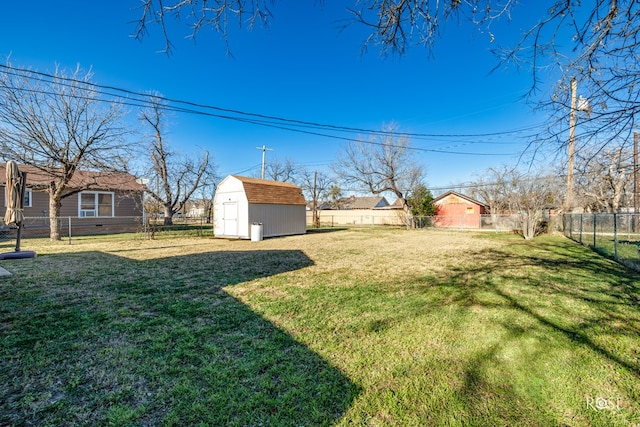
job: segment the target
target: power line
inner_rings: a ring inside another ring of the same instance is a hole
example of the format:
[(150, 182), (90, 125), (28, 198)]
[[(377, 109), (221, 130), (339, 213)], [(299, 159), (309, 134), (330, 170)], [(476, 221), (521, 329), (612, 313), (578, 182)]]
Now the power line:
[[(162, 106), (158, 105), (159, 108), (165, 111), (193, 114), (235, 121), (299, 133), (346, 141), (349, 142), (355, 142), (386, 147), (391, 147), (395, 144), (382, 142), (347, 137), (289, 127), (266, 121), (218, 114), (213, 113), (187, 109), (182, 107)], [(442, 149), (432, 149), (407, 145), (404, 148), (408, 150), (446, 154), (480, 156), (513, 156), (520, 153), (480, 153), (461, 151), (457, 151)], [(134, 99), (127, 101), (116, 101), (121, 105), (145, 108), (149, 106), (148, 101)], [(58, 96), (57, 93), (40, 90), (20, 88), (19, 91)], [(471, 144), (475, 142), (467, 141), (448, 147), (453, 147)], [(74, 95), (75, 98), (82, 99), (92, 99), (88, 96)], [(107, 95), (118, 97), (117, 95), (109, 94)]]
[[(169, 111), (191, 114), (195, 114), (285, 130), (295, 132), (354, 142), (383, 146), (392, 145), (384, 142), (370, 141), (323, 133), (330, 132), (362, 133), (372, 136), (386, 136), (409, 137), (418, 139), (451, 138), (457, 144), (452, 147), (475, 144), (489, 144), (493, 142), (479, 141), (455, 141), (455, 138), (501, 137), (513, 135), (538, 128), (538, 125), (507, 131), (487, 133), (467, 134), (439, 134), (417, 133), (387, 131), (334, 125), (254, 113), (197, 103), (150, 94), (146, 94), (116, 87), (96, 84), (72, 78), (57, 76), (51, 74), (28, 70), (0, 64), (0, 68), (6, 70), (6, 74), (24, 78), (32, 78), (48, 84), (58, 84), (71, 86), (80, 84), (93, 89), (87, 89), (106, 97), (114, 97), (119, 104), (138, 107), (148, 107), (155, 100), (165, 102), (169, 105), (157, 104), (159, 108)], [(489, 153), (478, 153), (408, 146), (405, 149), (438, 153), (481, 156), (514, 155), (518, 153), (501, 154)], [(467, 188), (497, 184), (463, 184), (446, 187), (432, 187), (434, 191), (449, 188)], [(54, 95), (54, 93), (41, 90), (25, 89), (18, 89), (23, 91)]]
[[(159, 108), (168, 111), (201, 115), (236, 121), (297, 132), (350, 141), (384, 146), (389, 145), (384, 143), (307, 131), (276, 124), (280, 122), (289, 123), (293, 126), (359, 132), (375, 135), (386, 135), (435, 138), (462, 138), (511, 135), (538, 128), (540, 124), (508, 131), (471, 134), (433, 134), (385, 131), (332, 125), (247, 112), (198, 103), (151, 94), (138, 92), (113, 86), (99, 84), (68, 77), (0, 64), (0, 68), (5, 70), (6, 74), (24, 78), (27, 74), (40, 77), (28, 77), (49, 84), (58, 84), (71, 87), (75, 84), (91, 87), (95, 92), (118, 99), (118, 104), (137, 107), (148, 107), (153, 99), (196, 107), (231, 113), (256, 118), (239, 117), (220, 114), (169, 105), (157, 104)], [(456, 154), (477, 155), (499, 155), (499, 154), (450, 151), (407, 146), (411, 150)], [(497, 142), (483, 141), (462, 141), (452, 147), (473, 144), (498, 144)], [(58, 95), (53, 92), (23, 88), (18, 89), (22, 91), (50, 95)], [(133, 97), (116, 94), (104, 91), (115, 91), (134, 96)], [(74, 96), (81, 99), (88, 99), (92, 97), (76, 95)], [(518, 153), (511, 153), (506, 155), (512, 155)]]
[[(255, 118), (256, 122), (246, 118), (248, 123), (263, 124), (263, 120), (268, 120), (278, 123), (284, 123), (290, 126), (312, 127), (327, 130), (356, 133), (378, 136), (391, 135), (401, 137), (407, 137), (419, 139), (426, 138), (473, 138), (512, 135), (539, 128), (542, 125), (535, 125), (506, 131), (470, 134), (436, 134), (387, 131), (344, 126), (293, 119), (232, 109), (150, 94), (143, 93), (113, 86), (93, 83), (73, 78), (53, 75), (53, 74), (36, 71), (0, 64), (0, 68), (5, 69), (8, 74), (24, 77), (28, 75), (41, 76), (36, 79), (48, 83), (63, 81), (75, 84), (80, 84), (91, 87), (100, 94), (119, 98), (132, 99), (127, 96), (142, 97), (144, 99), (132, 98), (136, 102), (150, 103), (149, 99), (156, 99), (160, 101), (208, 110), (212, 110), (229, 114), (235, 114), (242, 117), (232, 117), (215, 114), (211, 115), (215, 117), (240, 120), (244, 117)], [(180, 107), (174, 107), (173, 111), (189, 112), (210, 115), (198, 110), (184, 109)], [(103, 90), (120, 92), (129, 96), (119, 95), (107, 92)], [(288, 130), (290, 128), (281, 128)]]

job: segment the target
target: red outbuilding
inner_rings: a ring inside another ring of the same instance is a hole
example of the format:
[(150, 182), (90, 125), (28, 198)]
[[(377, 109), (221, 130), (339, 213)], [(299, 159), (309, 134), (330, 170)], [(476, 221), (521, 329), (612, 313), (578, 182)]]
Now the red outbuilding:
[(437, 209), (434, 226), (445, 227), (480, 228), (481, 222), (481, 215), (486, 214), (486, 206), (482, 203), (469, 197), (454, 191), (449, 191), (433, 199)]

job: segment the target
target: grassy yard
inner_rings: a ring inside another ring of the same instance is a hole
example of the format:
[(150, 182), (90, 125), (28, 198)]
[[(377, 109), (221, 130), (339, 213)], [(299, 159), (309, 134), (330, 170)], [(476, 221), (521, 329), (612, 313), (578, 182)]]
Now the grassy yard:
[(39, 252), (36, 259), (1, 261), (14, 275), (0, 280), (0, 425), (173, 425), (300, 426), (333, 425), (621, 426), (640, 425), (640, 277), (564, 237), (546, 236), (529, 243), (514, 235), (371, 229), (334, 231), (255, 242), (189, 238), (147, 240), (100, 237), (74, 240), (73, 244), (25, 241), (22, 248)]

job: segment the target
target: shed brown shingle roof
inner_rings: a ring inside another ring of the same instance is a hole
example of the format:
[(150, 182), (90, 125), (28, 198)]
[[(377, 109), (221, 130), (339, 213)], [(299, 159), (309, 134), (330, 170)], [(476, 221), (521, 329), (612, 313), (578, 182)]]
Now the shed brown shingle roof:
[[(85, 187), (89, 189), (100, 190), (139, 191), (143, 191), (145, 187), (137, 182), (135, 177), (131, 174), (119, 172), (112, 173), (108, 172), (86, 171), (77, 170), (68, 185), (70, 188), (81, 188)], [(18, 165), (19, 171), (27, 173), (27, 187), (45, 186), (49, 184), (55, 176), (57, 171), (53, 169), (51, 174), (32, 166), (24, 165)], [(6, 180), (6, 163), (0, 164), (0, 185), (4, 185)]]
[(247, 198), (249, 203), (268, 204), (306, 205), (306, 203), (301, 188), (291, 183), (281, 182), (238, 176), (233, 176), (242, 182)]

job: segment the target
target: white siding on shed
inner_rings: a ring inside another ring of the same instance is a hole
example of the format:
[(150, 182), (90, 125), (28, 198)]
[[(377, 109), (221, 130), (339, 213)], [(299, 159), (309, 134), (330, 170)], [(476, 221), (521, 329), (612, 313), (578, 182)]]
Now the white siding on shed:
[(250, 233), (248, 218), (248, 205), (246, 196), (241, 181), (227, 177), (218, 186), (214, 199), (214, 234), (220, 237), (243, 238), (250, 238)]

